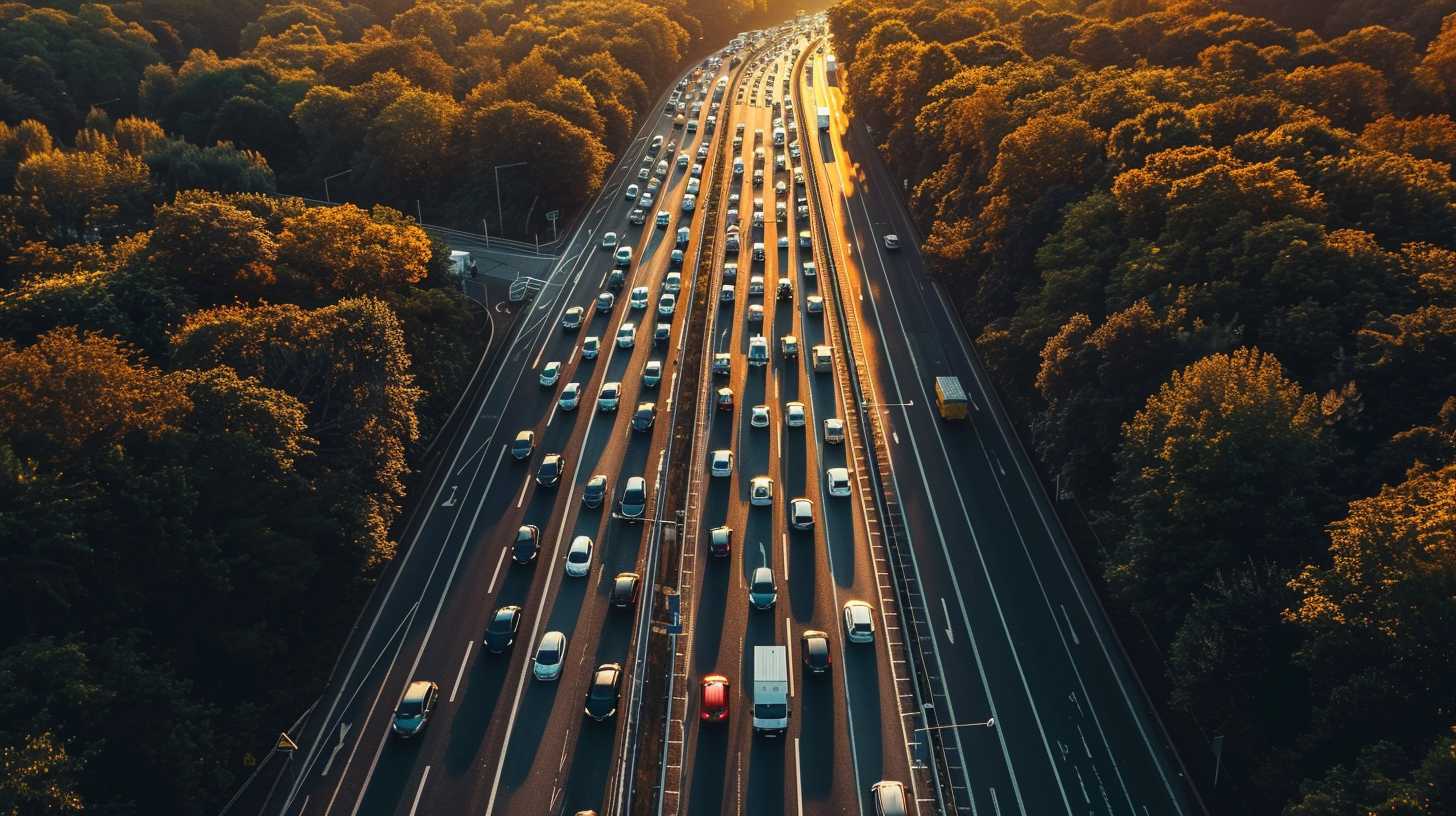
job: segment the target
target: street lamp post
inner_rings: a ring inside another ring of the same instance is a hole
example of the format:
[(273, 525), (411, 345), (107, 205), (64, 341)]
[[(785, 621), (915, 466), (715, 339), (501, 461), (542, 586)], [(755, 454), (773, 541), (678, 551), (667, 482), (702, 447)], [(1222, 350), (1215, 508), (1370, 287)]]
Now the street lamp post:
[(497, 201), (498, 217), (501, 233), (504, 234), (503, 207), (502, 209), (501, 200), (499, 176), (499, 170), (525, 165), (529, 163), (524, 161), (518, 162), (508, 163), (495, 165), (493, 169), (495, 184), (495, 190)]
[(352, 173), (352, 168), (327, 176), (323, 180), (325, 191), (326, 202), (332, 203), (329, 188), (329, 181), (334, 178), (335, 178)]
[(866, 409), (899, 407), (904, 408), (913, 407), (915, 401), (890, 403), (865, 401), (860, 403), (862, 408)]
[(651, 524), (672, 525), (677, 525), (682, 524), (682, 520), (644, 517), (628, 517), (616, 511), (612, 511), (610, 515), (613, 519), (639, 522)]
[(967, 727), (976, 727), (995, 728), (995, 719), (992, 717), (983, 722), (974, 722), (960, 723), (936, 726), (924, 726), (913, 729), (913, 732), (927, 731), (934, 731)]

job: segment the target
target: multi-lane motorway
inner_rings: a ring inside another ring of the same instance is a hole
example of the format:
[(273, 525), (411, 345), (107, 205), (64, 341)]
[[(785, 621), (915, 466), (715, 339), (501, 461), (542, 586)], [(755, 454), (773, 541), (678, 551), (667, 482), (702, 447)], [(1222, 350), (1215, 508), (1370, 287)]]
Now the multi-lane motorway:
[[(816, 24), (784, 27), (742, 47), (740, 59), (685, 71), (677, 94), (702, 108), (679, 117), (665, 94), (577, 227), (470, 415), (396, 559), (298, 737), (301, 745), (268, 808), (286, 814), (625, 813), (627, 799), (659, 796), (665, 812), (698, 814), (871, 813), (869, 786), (883, 778), (905, 782), (915, 811), (929, 814), (941, 800), (966, 813), (1196, 813), (1188, 787), (1007, 421), (942, 297), (927, 279), (909, 224), (863, 129), (851, 127)], [(678, 517), (658, 507), (673, 410), (695, 412), (695, 438), (671, 456), (690, 457), (682, 576), (683, 622), (662, 791), (628, 791), (636, 756), (640, 682), (652, 586), (633, 607), (611, 606), (613, 578), (624, 571), (652, 576), (660, 528)], [(995, 726), (947, 729), (953, 791), (937, 791), (924, 771), (902, 616), (935, 617), (927, 652), (942, 723), (995, 720)], [(864, 470), (876, 439), (890, 447), (889, 484), (900, 498), (924, 610), (897, 607), (879, 501)], [(700, 393), (674, 395), (699, 246), (712, 246), (708, 264), (707, 357), (729, 354), (727, 372), (706, 372)], [(788, 646), (791, 693), (789, 728), (778, 738), (755, 735), (751, 726), (753, 646)], [(439, 694), (426, 728), (407, 741), (391, 734), (395, 710), (412, 679), (435, 682)], [(957, 374), (973, 393), (972, 421), (945, 425), (936, 414), (932, 378)], [(598, 665), (623, 667), (617, 714), (598, 723), (582, 713)], [(730, 713), (725, 723), (700, 720), (699, 683), (710, 674), (730, 679)], [(531, 657), (546, 632), (562, 632), (568, 644), (559, 679), (536, 680)], [(500, 655), (485, 650), (481, 637), (499, 607), (521, 608), (515, 644)], [(840, 610), (851, 600), (870, 603), (876, 628), (874, 643), (849, 644)], [(634, 254), (613, 304), (597, 309), (617, 248), (602, 246), (608, 231)], [(830, 642), (830, 671), (810, 676), (801, 659), (804, 632), (821, 630)], [(617, 517), (617, 501), (632, 476), (644, 477), (649, 493), (641, 524)], [(777, 597), (769, 610), (750, 607), (748, 583), (758, 567), (769, 567)], [(566, 576), (567, 549), (581, 535), (593, 543), (586, 577)], [(539, 555), (517, 564), (511, 546), (522, 524), (539, 530)], [(799, 497), (813, 504), (813, 528), (791, 529), (788, 504)], [(550, 452), (565, 456), (559, 484), (539, 484), (537, 470)], [(607, 478), (606, 502), (589, 509), (581, 497), (593, 475)], [(826, 471), (848, 468), (850, 496), (829, 496)], [(534, 432), (534, 449), (519, 462), (508, 449), (520, 430)], [(755, 477), (772, 479), (772, 500), (764, 507), (749, 501)], [(656, 423), (635, 431), (632, 419), (640, 402), (655, 403)], [(597, 410), (606, 383), (621, 384), (616, 411)], [(750, 365), (749, 347), (756, 334), (768, 343), (766, 365)], [(663, 308), (670, 272), (683, 278), (675, 310)], [(824, 419), (846, 420), (847, 439), (826, 442)], [(729, 553), (710, 553), (713, 529), (731, 529)], [(715, 477), (708, 465), (717, 451), (732, 451), (732, 465)], [(717, 206), (682, 208), (690, 186)], [(571, 306), (585, 310), (580, 328), (562, 328)], [(581, 390), (575, 409), (559, 401), (572, 382)], [(814, 365), (814, 347), (833, 346), (829, 364)], [(896, 253), (882, 246), (888, 231), (906, 239)], [(719, 389), (731, 390), (733, 410), (718, 410)], [(643, 379), (650, 361), (661, 365), (660, 383)], [(560, 379), (543, 386), (539, 376), (553, 362)], [(790, 404), (802, 405), (803, 425), (789, 425)], [(741, 237), (738, 249), (724, 249), (733, 222)], [(830, 127), (816, 127), (819, 106), (830, 109)], [(774, 145), (775, 118), (783, 118), (784, 145)], [(783, 336), (797, 338), (798, 356), (785, 354)], [(844, 326), (860, 340), (854, 361)]]

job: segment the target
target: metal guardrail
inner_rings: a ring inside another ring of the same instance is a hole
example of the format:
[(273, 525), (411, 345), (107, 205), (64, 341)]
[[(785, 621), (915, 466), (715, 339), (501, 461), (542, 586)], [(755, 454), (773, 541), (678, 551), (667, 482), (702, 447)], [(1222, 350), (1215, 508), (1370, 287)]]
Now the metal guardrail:
[[(935, 701), (946, 699), (943, 680), (932, 672), (928, 630), (932, 625), (924, 595), (910, 563), (908, 534), (894, 481), (887, 434), (877, 411), (867, 411), (865, 405), (875, 403), (873, 377), (860, 377), (857, 362), (867, 359), (858, 321), (853, 314), (857, 300), (839, 272), (822, 207), (811, 207), (823, 271), (837, 293), (838, 308), (833, 309), (840, 335), (852, 346), (852, 355), (836, 343), (835, 351), (849, 372), (850, 399), (855, 403), (858, 432), (870, 441), (875, 453), (867, 467), (880, 513), (896, 601), (906, 639), (907, 664), (919, 719), (923, 719), (923, 733), (930, 749), (931, 775), (940, 811), (944, 814), (959, 813), (956, 788), (952, 767), (966, 768), (963, 759), (953, 763), (950, 754), (956, 750), (942, 736), (940, 710)], [(815, 134), (810, 150), (819, 151), (817, 126), (810, 130), (803, 100), (795, 106), (801, 133)], [(806, 187), (812, 188), (816, 197), (824, 191), (813, 160), (801, 161), (806, 170)], [(800, 62), (808, 58), (821, 40), (812, 42)], [(853, 424), (846, 423), (851, 437), (857, 432)], [(797, 81), (794, 86), (795, 95), (800, 95)]]

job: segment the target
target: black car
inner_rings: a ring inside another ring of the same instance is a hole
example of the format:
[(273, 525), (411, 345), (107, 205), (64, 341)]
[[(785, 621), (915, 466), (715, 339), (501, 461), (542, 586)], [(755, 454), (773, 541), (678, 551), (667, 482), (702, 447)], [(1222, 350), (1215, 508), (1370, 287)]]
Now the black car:
[(539, 552), (539, 529), (534, 525), (523, 525), (519, 527), (513, 543), (512, 558), (516, 563), (525, 564), (535, 560)]
[(624, 286), (625, 280), (625, 274), (623, 270), (619, 268), (614, 268), (609, 274), (607, 280), (607, 286), (614, 291), (619, 290)]
[(546, 486), (554, 486), (559, 482), (566, 465), (563, 455), (559, 453), (546, 454), (539, 467), (536, 477), (537, 485)]
[(801, 637), (801, 649), (803, 662), (807, 671), (811, 673), (823, 673), (828, 671), (831, 665), (830, 645), (828, 636), (825, 632), (816, 630), (805, 630)]
[(605, 474), (596, 474), (585, 484), (582, 495), (583, 505), (589, 509), (597, 509), (604, 503), (608, 490), (608, 480)]
[(489, 652), (497, 654), (501, 653), (512, 646), (522, 617), (521, 607), (514, 605), (509, 605), (498, 608), (493, 615), (484, 635), (484, 645)]
[(586, 715), (597, 721), (604, 721), (615, 715), (619, 703), (622, 668), (620, 664), (611, 663), (598, 666), (594, 673), (591, 685), (587, 693), (585, 711)]
[(654, 402), (640, 402), (632, 419), (632, 430), (641, 432), (650, 430), (654, 426), (656, 411)]
[(645, 513), (646, 497), (646, 482), (642, 476), (631, 476), (627, 481), (625, 489), (619, 502), (620, 515), (627, 521), (640, 523)]
[(656, 347), (666, 343), (669, 339), (671, 326), (667, 323), (657, 323), (653, 335), (653, 346)]
[(633, 572), (622, 572), (615, 577), (611, 593), (611, 606), (619, 608), (629, 608), (635, 605), (640, 591), (640, 576)]

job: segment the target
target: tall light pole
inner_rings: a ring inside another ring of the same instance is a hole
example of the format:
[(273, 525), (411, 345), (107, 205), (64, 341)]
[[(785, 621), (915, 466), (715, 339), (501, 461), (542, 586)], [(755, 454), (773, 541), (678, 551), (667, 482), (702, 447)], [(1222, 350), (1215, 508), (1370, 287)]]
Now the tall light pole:
[(995, 728), (995, 723), (994, 716), (983, 722), (972, 722), (935, 726), (920, 727), (913, 729), (913, 732), (926, 731), (933, 731), (969, 727), (976, 727)]
[(493, 169), (495, 182), (495, 189), (497, 201), (498, 219), (501, 229), (501, 233), (504, 234), (504, 226), (499, 177), (499, 170), (529, 164), (523, 160), (518, 162), (508, 163), (495, 165)]
[(346, 175), (352, 172), (352, 168), (325, 177), (323, 180), (325, 191), (326, 202), (332, 203), (329, 188), (329, 182), (331, 179)]

